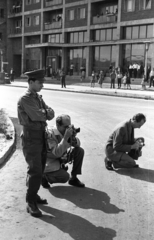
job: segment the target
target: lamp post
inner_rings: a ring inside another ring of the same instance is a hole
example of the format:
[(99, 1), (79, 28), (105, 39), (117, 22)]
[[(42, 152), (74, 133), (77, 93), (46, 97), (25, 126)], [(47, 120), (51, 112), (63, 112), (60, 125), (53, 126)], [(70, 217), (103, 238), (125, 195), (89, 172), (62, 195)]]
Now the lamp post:
[(146, 41), (144, 42), (145, 44), (145, 76), (147, 79), (147, 69), (148, 57), (148, 53), (150, 42), (151, 41)]

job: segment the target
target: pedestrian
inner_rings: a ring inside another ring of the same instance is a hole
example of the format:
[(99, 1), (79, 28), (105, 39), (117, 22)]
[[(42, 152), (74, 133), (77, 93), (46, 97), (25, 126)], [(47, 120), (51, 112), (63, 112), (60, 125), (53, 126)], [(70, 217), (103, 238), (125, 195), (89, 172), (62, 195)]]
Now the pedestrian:
[(122, 73), (119, 71), (117, 74), (118, 88), (119, 90), (121, 87), (121, 83), (122, 77)]
[(11, 82), (14, 82), (14, 72), (13, 68), (11, 68), (10, 73), (10, 78)]
[(104, 73), (101, 69), (99, 76), (98, 83), (100, 86), (101, 89), (102, 87), (102, 85), (104, 81)]
[(125, 89), (126, 87), (127, 74), (125, 73), (122, 79), (124, 87)]
[(23, 153), (28, 166), (27, 177), (26, 181), (27, 191), (26, 196), (27, 208), (27, 212), (31, 214), (32, 216), (37, 217), (41, 217), (42, 213), (38, 208), (37, 204), (47, 204), (47, 200), (41, 198), (38, 194), (39, 189), (41, 184), (42, 176), (45, 167), (46, 159), (46, 143), (45, 130), (47, 125), (46, 121), (54, 119), (54, 110), (46, 105), (42, 98), (42, 96), (37, 93), (43, 88), (44, 78), (44, 74), (45, 76), (44, 70), (36, 70), (34, 71), (25, 73), (28, 77), (28, 90), (19, 98), (17, 106), (19, 123), (22, 125), (23, 129), (21, 135)]
[(149, 76), (150, 77), (149, 84), (149, 88), (151, 88), (151, 84), (154, 88), (154, 81), (153, 83), (154, 75), (154, 68), (152, 69), (151, 70)]
[(66, 88), (65, 74), (64, 68), (63, 67), (60, 73), (61, 87), (62, 89), (63, 87)]
[(141, 90), (146, 90), (146, 84), (147, 80), (145, 75), (143, 73), (142, 81), (141, 82), (141, 86), (142, 86)]
[(127, 73), (126, 78), (126, 85), (128, 90), (128, 88), (131, 89), (131, 85), (130, 87), (131, 81), (129, 73)]
[[(141, 157), (141, 149), (144, 143), (144, 138), (140, 138), (136, 139), (134, 137), (134, 129), (139, 128), (146, 122), (146, 116), (141, 113), (139, 113), (135, 115), (130, 120), (120, 123), (113, 131), (111, 135), (109, 137), (105, 146), (105, 154), (106, 156), (104, 160), (105, 162), (105, 167), (109, 170), (114, 170), (114, 168), (137, 168), (140, 166), (136, 164), (135, 159), (137, 160), (140, 155)], [(135, 157), (135, 153), (136, 151), (136, 155)]]
[(117, 76), (115, 71), (114, 68), (110, 75), (111, 80), (111, 84), (110, 88), (115, 88), (115, 81)]
[[(50, 187), (49, 182), (50, 184), (57, 183), (65, 183), (68, 181), (69, 184), (78, 187), (85, 187), (85, 184), (80, 181), (77, 177), (77, 175), (81, 175), (83, 161), (84, 155), (84, 150), (80, 145), (80, 141), (76, 135), (76, 131), (71, 123), (71, 117), (65, 114), (61, 114), (63, 115), (59, 115), (56, 119), (56, 126), (52, 127), (48, 129), (48, 145), (47, 160), (43, 178), (45, 182), (41, 185), (45, 188), (49, 188)], [(67, 166), (66, 164), (71, 163), (72, 165), (71, 177), (70, 178), (69, 173), (67, 173)]]
[(74, 75), (73, 74), (74, 67), (73, 63), (71, 63), (70, 68), (70, 76)]
[(95, 87), (95, 77), (96, 79), (95, 73), (96, 72), (92, 71), (91, 80), (91, 87)]

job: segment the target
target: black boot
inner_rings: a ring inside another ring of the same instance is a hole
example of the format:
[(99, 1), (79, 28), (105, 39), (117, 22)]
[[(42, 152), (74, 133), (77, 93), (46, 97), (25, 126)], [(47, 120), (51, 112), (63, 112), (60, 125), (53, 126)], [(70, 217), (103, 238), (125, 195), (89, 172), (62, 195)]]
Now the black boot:
[(48, 204), (47, 200), (46, 199), (42, 199), (38, 194), (36, 198), (37, 204), (45, 204), (43, 205)]
[(104, 160), (106, 169), (110, 170), (114, 170), (112, 166), (112, 162), (108, 160), (108, 158), (106, 156)]
[(39, 217), (37, 218), (42, 217), (42, 213), (37, 206), (38, 205), (34, 202), (28, 202), (27, 205), (27, 212), (31, 214), (30, 215), (34, 217)]

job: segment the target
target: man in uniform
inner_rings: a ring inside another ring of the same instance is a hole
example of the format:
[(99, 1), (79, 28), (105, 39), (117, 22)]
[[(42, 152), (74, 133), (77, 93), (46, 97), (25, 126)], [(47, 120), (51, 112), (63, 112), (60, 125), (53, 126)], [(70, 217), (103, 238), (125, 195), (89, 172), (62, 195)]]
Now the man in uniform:
[(142, 147), (144, 142), (144, 138), (140, 138), (136, 139), (134, 137), (134, 129), (136, 128), (140, 128), (146, 121), (146, 116), (141, 113), (139, 113), (135, 115), (130, 120), (119, 124), (114, 130), (112, 134), (110, 135), (105, 147), (105, 155), (106, 153), (105, 161), (105, 165), (108, 170), (114, 170), (114, 168), (136, 168), (140, 166), (136, 163), (134, 159), (135, 159), (132, 155), (132, 150), (137, 150), (137, 151)]
[(53, 109), (47, 106), (43, 100), (41, 95), (37, 94), (39, 93), (43, 87), (44, 79), (44, 70), (37, 70), (25, 73), (28, 77), (28, 90), (19, 98), (18, 103), (18, 115), (19, 123), (23, 126), (23, 130), (21, 134), (23, 151), (24, 156), (26, 161), (28, 165), (28, 169), (26, 182), (27, 188), (26, 200), (27, 204), (27, 212), (31, 214), (32, 216), (37, 217), (42, 217), (42, 212), (38, 209), (37, 203), (43, 204), (47, 204), (47, 201), (45, 199), (41, 199), (37, 193), (40, 187), (45, 166), (46, 160), (46, 143), (45, 136), (46, 120), (52, 120), (54, 117), (54, 113)]

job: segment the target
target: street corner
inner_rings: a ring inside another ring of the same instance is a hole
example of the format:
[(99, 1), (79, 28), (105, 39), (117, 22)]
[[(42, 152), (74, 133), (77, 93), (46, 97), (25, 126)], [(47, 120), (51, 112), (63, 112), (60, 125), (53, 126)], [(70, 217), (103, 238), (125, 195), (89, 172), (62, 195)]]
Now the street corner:
[(5, 162), (13, 150), (15, 143), (15, 129), (13, 124), (11, 120), (8, 115), (7, 110), (2, 108), (1, 110), (0, 108), (0, 166), (5, 163)]

